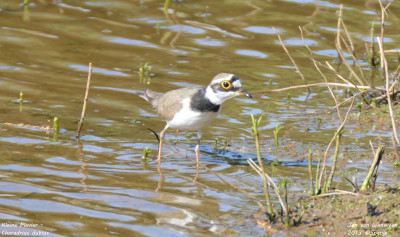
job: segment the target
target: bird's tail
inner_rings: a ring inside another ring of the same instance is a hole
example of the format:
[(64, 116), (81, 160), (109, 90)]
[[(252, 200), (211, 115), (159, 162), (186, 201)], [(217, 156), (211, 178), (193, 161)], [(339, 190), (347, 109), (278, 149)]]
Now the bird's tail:
[(143, 92), (138, 92), (137, 95), (141, 97), (150, 103), (154, 108), (155, 104), (154, 106), (155, 99), (156, 101), (160, 95), (163, 95), (160, 93), (158, 93), (146, 88), (145, 88)]
[(144, 91), (140, 91), (136, 93), (137, 95), (149, 102), (150, 102), (149, 99), (150, 99), (146, 94), (146, 89), (147, 91), (146, 87)]

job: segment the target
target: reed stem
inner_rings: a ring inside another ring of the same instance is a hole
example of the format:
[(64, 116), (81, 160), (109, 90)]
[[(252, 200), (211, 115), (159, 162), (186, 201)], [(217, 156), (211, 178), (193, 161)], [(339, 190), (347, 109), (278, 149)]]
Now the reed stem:
[(87, 82), (85, 94), (83, 106), (80, 120), (78, 125), (77, 132), (76, 136), (79, 141), (80, 135), (80, 134), (83, 124), (86, 113), (87, 104), (89, 91), (90, 84), (92, 71), (92, 63), (89, 63), (89, 68)]
[(367, 191), (369, 184), (375, 170), (377, 170), (377, 166), (378, 167), (381, 160), (384, 152), (384, 148), (382, 144), (380, 142), (379, 145), (377, 149), (376, 150), (373, 162), (365, 179), (360, 189), (361, 192), (363, 192)]
[(336, 168), (337, 161), (339, 150), (340, 144), (340, 140), (342, 135), (343, 127), (342, 129), (336, 137), (336, 143), (334, 155), (333, 160), (331, 171), (329, 177), (327, 181), (326, 188), (327, 190), (330, 189), (330, 188), (333, 178)]
[(272, 220), (275, 216), (272, 208), (272, 204), (269, 196), (268, 185), (267, 177), (265, 175), (264, 165), (263, 164), (260, 153), (260, 148), (259, 135), (258, 128), (260, 123), (263, 116), (262, 114), (259, 119), (256, 121), (253, 115), (251, 115), (253, 125), (252, 130), (253, 136), (255, 137), (256, 147), (257, 157), (261, 170), (264, 187), (264, 191), (267, 204), (267, 213), (269, 214), (269, 218)]
[(59, 126), (58, 117), (54, 117), (53, 124), (53, 141), (57, 141), (59, 132)]
[(308, 162), (309, 173), (310, 185), (310, 191), (312, 197), (314, 194), (313, 180), (312, 169), (312, 152), (311, 148), (309, 149)]

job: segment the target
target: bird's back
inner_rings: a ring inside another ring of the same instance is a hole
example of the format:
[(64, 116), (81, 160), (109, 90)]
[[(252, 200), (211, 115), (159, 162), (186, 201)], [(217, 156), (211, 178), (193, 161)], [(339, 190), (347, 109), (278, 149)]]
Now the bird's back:
[(194, 94), (202, 88), (182, 88), (180, 89), (172, 90), (165, 93), (158, 93), (153, 91), (149, 89), (144, 90), (143, 94), (138, 95), (150, 102), (153, 107), (156, 111), (159, 116), (168, 121), (172, 120), (174, 116), (182, 107), (182, 101), (188, 98), (192, 98)]

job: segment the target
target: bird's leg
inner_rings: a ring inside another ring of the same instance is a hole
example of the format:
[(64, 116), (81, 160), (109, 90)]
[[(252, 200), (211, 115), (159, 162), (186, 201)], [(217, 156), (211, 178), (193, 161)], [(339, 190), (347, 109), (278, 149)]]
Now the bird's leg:
[(197, 144), (195, 149), (196, 159), (196, 175), (193, 181), (195, 183), (199, 175), (199, 158), (200, 146), (200, 142), (202, 134), (202, 132), (200, 129), (197, 133)]
[(165, 133), (168, 127), (168, 125), (165, 126), (165, 127), (160, 133), (159, 147), (158, 154), (158, 172), (160, 175), (160, 177), (157, 188), (156, 188), (155, 192), (158, 192), (162, 187), (162, 185), (165, 179), (161, 169), (161, 161), (162, 147), (165, 135)]
[(156, 192), (160, 191), (163, 186), (163, 185), (165, 178), (162, 171), (161, 170), (160, 168), (159, 170), (160, 178), (158, 182), (157, 188), (155, 189), (155, 193)]
[(162, 156), (161, 158), (162, 154), (162, 147), (165, 135), (165, 133), (168, 127), (168, 125), (166, 125), (164, 129), (160, 132), (160, 139), (159, 143), (158, 158), (158, 171), (161, 172), (161, 162)]

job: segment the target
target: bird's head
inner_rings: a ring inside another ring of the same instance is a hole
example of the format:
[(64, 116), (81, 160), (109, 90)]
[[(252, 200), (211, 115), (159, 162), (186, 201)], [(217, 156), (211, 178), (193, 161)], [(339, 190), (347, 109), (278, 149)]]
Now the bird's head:
[(243, 89), (241, 85), (241, 81), (239, 77), (233, 74), (227, 73), (220, 73), (214, 77), (206, 89), (206, 97), (214, 104), (222, 104), (226, 100), (240, 95), (244, 95), (247, 97), (252, 98), (252, 96)]

